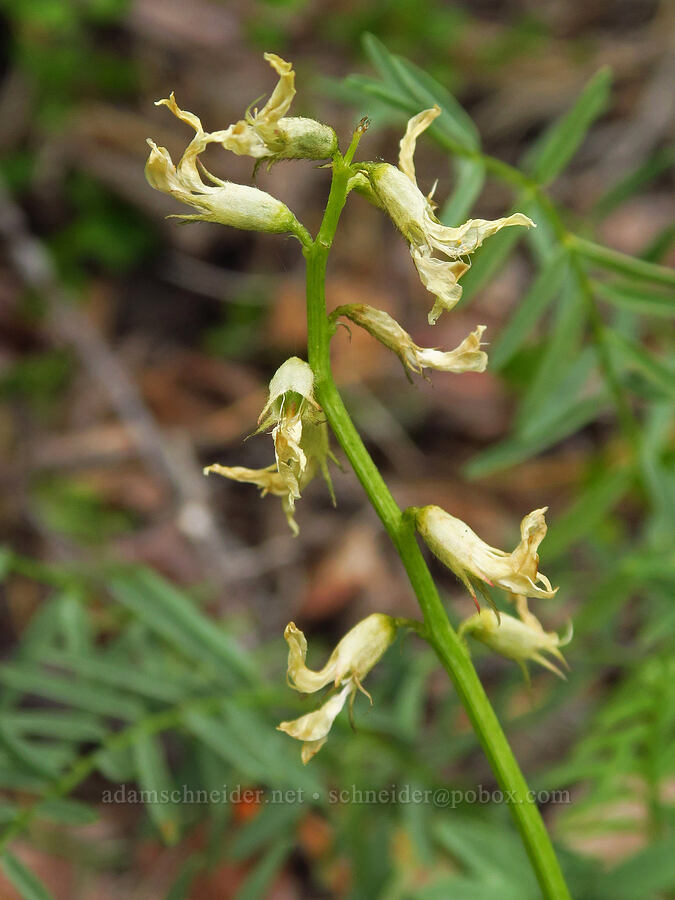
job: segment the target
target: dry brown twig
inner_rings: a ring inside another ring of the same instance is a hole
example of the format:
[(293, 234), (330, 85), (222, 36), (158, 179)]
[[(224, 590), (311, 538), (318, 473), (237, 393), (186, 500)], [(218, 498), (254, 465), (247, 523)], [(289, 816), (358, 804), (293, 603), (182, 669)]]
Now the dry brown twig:
[(161, 474), (172, 489), (175, 499), (171, 508), (177, 527), (195, 548), (207, 573), (222, 586), (237, 579), (235, 550), (241, 548), (237, 539), (219, 527), (210, 506), (205, 482), (191, 445), (185, 436), (171, 436), (162, 431), (121, 362), (73, 301), (69, 291), (60, 282), (47, 252), (42, 244), (31, 232), (23, 212), (0, 182), (0, 237), (4, 240), (10, 262), (23, 283), (46, 301), (46, 328), (57, 340), (73, 347), (85, 368), (107, 395), (111, 405), (131, 436), (139, 454), (150, 471)]

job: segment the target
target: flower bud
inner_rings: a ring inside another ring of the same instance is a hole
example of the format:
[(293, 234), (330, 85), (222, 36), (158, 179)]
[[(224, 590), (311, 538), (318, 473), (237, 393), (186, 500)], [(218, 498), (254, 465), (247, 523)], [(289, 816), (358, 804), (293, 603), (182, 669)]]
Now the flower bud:
[(349, 631), (338, 643), (325, 666), (320, 671), (314, 671), (306, 667), (307, 642), (303, 633), (291, 621), (283, 632), (289, 648), (287, 679), (289, 686), (303, 693), (313, 693), (330, 684), (341, 690), (316, 711), (305, 715), (295, 720), (281, 723), (278, 729), (303, 742), (302, 759), (306, 764), (323, 745), (333, 722), (349, 698), (352, 705), (357, 690), (363, 691), (372, 700), (360, 683), (383, 655), (394, 640), (399, 626), (397, 620), (383, 614), (376, 613), (369, 616)]
[(480, 324), (454, 351), (443, 351), (433, 348), (422, 348), (415, 344), (409, 334), (387, 312), (362, 304), (351, 304), (339, 307), (331, 314), (331, 319), (343, 315), (367, 331), (385, 346), (394, 351), (403, 364), (409, 378), (409, 371), (422, 374), (425, 367), (447, 372), (460, 373), (471, 371), (480, 372), (485, 370), (488, 359), (487, 354), (481, 350), (481, 337), (486, 327)]
[(544, 515), (547, 508), (538, 509), (525, 516), (521, 523), (521, 541), (511, 554), (490, 546), (474, 533), (466, 523), (452, 516), (436, 505), (414, 510), (417, 529), (429, 548), (466, 586), (476, 603), (476, 595), (471, 579), (476, 578), (515, 594), (529, 597), (552, 598), (557, 591), (543, 574), (538, 572), (539, 559), (537, 550), (547, 531)]
[(569, 668), (559, 648), (566, 645), (571, 640), (572, 634), (571, 626), (567, 635), (561, 638), (554, 632), (545, 632), (538, 620), (530, 613), (526, 623), (510, 615), (502, 613), (498, 620), (491, 610), (483, 610), (466, 620), (460, 625), (459, 632), (460, 636), (470, 634), (495, 652), (518, 663), (527, 681), (529, 677), (526, 665), (527, 660), (533, 660), (565, 680), (565, 675), (557, 666), (542, 654), (547, 653), (556, 658), (565, 668)]

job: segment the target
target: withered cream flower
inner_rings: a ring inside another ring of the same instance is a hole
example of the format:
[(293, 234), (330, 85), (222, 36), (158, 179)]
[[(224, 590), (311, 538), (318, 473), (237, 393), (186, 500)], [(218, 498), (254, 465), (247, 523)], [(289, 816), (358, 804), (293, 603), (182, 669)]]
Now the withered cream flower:
[(336, 717), (350, 699), (350, 715), (356, 692), (360, 690), (373, 701), (360, 683), (383, 655), (394, 640), (399, 625), (397, 620), (383, 614), (375, 613), (360, 622), (339, 641), (325, 666), (319, 672), (306, 667), (307, 642), (303, 632), (292, 622), (287, 625), (284, 633), (289, 649), (287, 679), (289, 686), (302, 693), (313, 693), (330, 684), (339, 690), (322, 707), (295, 720), (281, 723), (278, 729), (303, 742), (302, 761), (306, 764), (322, 747)]
[(271, 161), (294, 158), (324, 159), (333, 155), (337, 149), (337, 136), (331, 127), (309, 118), (286, 116), (295, 95), (295, 74), (292, 65), (273, 53), (265, 53), (264, 58), (279, 75), (279, 81), (268, 101), (261, 110), (246, 111), (244, 119), (240, 120), (218, 135), (218, 139), (224, 148), (237, 154), (250, 156), (259, 160), (267, 159)]
[(536, 662), (565, 680), (565, 675), (557, 666), (542, 654), (548, 653), (560, 662), (565, 668), (569, 668), (559, 648), (568, 644), (572, 637), (571, 624), (567, 633), (562, 638), (554, 632), (546, 632), (536, 618), (530, 612), (527, 623), (510, 615), (502, 613), (499, 622), (490, 610), (483, 610), (464, 621), (459, 628), (460, 636), (470, 634), (494, 651), (505, 657), (516, 661), (523, 672), (525, 679), (529, 682), (529, 676), (526, 665), (527, 659)]
[[(429, 315), (429, 323), (434, 324), (444, 310), (451, 310), (461, 297), (462, 290), (458, 280), (470, 266), (461, 259), (480, 247), (485, 239), (505, 227), (514, 225), (535, 226), (528, 217), (520, 213), (492, 221), (473, 218), (457, 228), (443, 225), (436, 217), (431, 199), (433, 192), (426, 198), (418, 188), (413, 159), (417, 139), (442, 111), (436, 106), (418, 114), (409, 120), (406, 132), (400, 143), (399, 163), (398, 167), (385, 163), (365, 163), (361, 168), (369, 180), (372, 191), (379, 205), (385, 209), (408, 242), (413, 260), (423, 284), (437, 298)], [(363, 183), (355, 181), (353, 187), (364, 193)]]
[(437, 506), (427, 506), (414, 511), (417, 529), (430, 549), (465, 585), (476, 602), (476, 594), (471, 579), (476, 578), (517, 595), (528, 597), (551, 598), (556, 592), (546, 577), (538, 571), (539, 558), (537, 550), (547, 531), (544, 515), (547, 507), (535, 510), (524, 517), (521, 523), (521, 541), (511, 554), (490, 546), (474, 533), (468, 525)]
[(295, 502), (319, 470), (323, 474), (334, 505), (335, 500), (327, 459), (334, 458), (330, 450), (327, 426), (321, 415), (321, 409), (313, 394), (314, 375), (308, 363), (294, 356), (283, 363), (270, 382), (268, 399), (260, 415), (258, 433), (271, 427), (275, 451), (276, 464), (260, 470), (254, 470), (241, 467), (228, 467), (217, 464), (206, 467), (203, 474), (215, 473), (236, 481), (256, 484), (261, 490), (262, 497), (269, 493), (280, 498), (289, 526), (296, 536), (300, 531), (294, 518)]
[(367, 331), (379, 341), (399, 356), (409, 379), (409, 371), (422, 375), (424, 368), (431, 368), (439, 371), (456, 373), (473, 372), (482, 372), (486, 369), (488, 358), (486, 353), (480, 349), (482, 336), (486, 326), (480, 325), (462, 341), (458, 347), (451, 351), (444, 351), (434, 348), (422, 348), (415, 344), (410, 336), (393, 317), (386, 312), (363, 304), (351, 304), (338, 307), (331, 315), (333, 319), (343, 315)]
[(298, 357), (291, 357), (280, 366), (270, 381), (267, 401), (259, 417), (258, 422), (261, 430), (267, 428), (273, 422), (278, 422), (282, 414), (284, 405), (295, 398), (295, 402), (299, 405), (299, 410), (307, 417), (312, 416), (312, 410), (320, 414), (320, 407), (314, 396), (314, 374), (308, 363)]
[(209, 143), (219, 142), (225, 132), (206, 133), (198, 117), (179, 108), (172, 93), (168, 99), (158, 101), (156, 105), (165, 105), (182, 121), (191, 126), (196, 132), (176, 168), (167, 149), (156, 145), (152, 140), (148, 139), (151, 150), (145, 169), (146, 178), (151, 187), (195, 208), (198, 215), (175, 216), (185, 221), (202, 221), (215, 222), (241, 229), (277, 233), (289, 232), (298, 234), (300, 226), (290, 209), (280, 201), (269, 194), (254, 187), (224, 181), (210, 174), (200, 162), (201, 171), (211, 184), (204, 183), (197, 165), (199, 156)]
[[(263, 469), (252, 469), (238, 466), (228, 467), (216, 463), (204, 468), (203, 473), (207, 475), (214, 473), (238, 482), (253, 484), (260, 488), (262, 497), (270, 494), (281, 498), (283, 509), (290, 528), (295, 536), (300, 532), (294, 517), (294, 497), (290, 496), (287, 483), (278, 472), (275, 464)], [(311, 472), (311, 477), (302, 481), (298, 488), (303, 488), (314, 475), (315, 470)]]

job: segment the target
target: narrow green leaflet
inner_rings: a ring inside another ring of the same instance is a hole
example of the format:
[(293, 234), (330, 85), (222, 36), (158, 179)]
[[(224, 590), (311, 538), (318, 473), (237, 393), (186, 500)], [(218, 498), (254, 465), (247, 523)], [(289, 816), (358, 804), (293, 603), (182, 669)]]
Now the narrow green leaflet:
[(441, 85), (425, 72), (408, 60), (401, 57), (394, 57), (393, 61), (402, 85), (408, 89), (409, 93), (418, 103), (421, 108), (429, 108), (436, 104), (441, 108), (442, 113), (432, 127), (446, 137), (448, 141), (454, 142), (466, 150), (478, 150), (480, 146), (480, 139), (476, 126), (455, 98)]
[(129, 747), (117, 748), (104, 747), (98, 750), (96, 754), (96, 767), (108, 780), (119, 784), (133, 780), (135, 773), (135, 766), (132, 752)]
[[(519, 892), (515, 895), (523, 899), (539, 897), (540, 893), (524, 852), (512, 833), (506, 832), (496, 823), (472, 819), (467, 816), (438, 819), (434, 829), (435, 838), (459, 863), (466, 873), (475, 877), (485, 891), (491, 883), (503, 889), (511, 885), (516, 886)], [(449, 892), (447, 896), (455, 896)]]
[(540, 267), (548, 264), (555, 255), (561, 251), (561, 244), (557, 231), (558, 224), (552, 218), (550, 210), (535, 197), (528, 192), (523, 192), (518, 202), (519, 210), (529, 216), (536, 225), (536, 228), (529, 228), (526, 232), (526, 240), (533, 256)]
[(586, 536), (599, 525), (630, 488), (634, 477), (630, 469), (621, 468), (605, 471), (595, 478), (565, 513), (554, 520), (548, 531), (546, 542), (546, 552), (547, 560), (551, 560), (565, 553), (570, 545)]
[(480, 138), (474, 123), (458, 102), (446, 88), (411, 62), (401, 57), (390, 54), (386, 47), (372, 34), (365, 34), (363, 40), (364, 48), (370, 60), (388, 86), (398, 90), (409, 100), (413, 102), (414, 113), (437, 104), (441, 107), (442, 114), (433, 126), (434, 131), (442, 133), (447, 139), (468, 150), (477, 150), (480, 145)]
[(403, 86), (400, 81), (399, 74), (394, 62), (394, 57), (380, 40), (375, 37), (372, 33), (367, 32), (363, 35), (362, 42), (364, 50), (369, 60), (380, 76), (389, 86), (398, 88), (400, 90)]
[(616, 350), (623, 363), (638, 370), (671, 397), (675, 399), (675, 369), (667, 365), (651, 353), (644, 350), (641, 346), (615, 331), (606, 329), (606, 337)]
[(292, 851), (294, 844), (294, 835), (285, 835), (274, 844), (270, 848), (253, 867), (246, 879), (235, 895), (235, 900), (262, 900), (269, 895), (268, 891), (274, 877)]
[(60, 599), (58, 613), (60, 619), (64, 645), (69, 651), (81, 655), (92, 648), (92, 629), (85, 602), (80, 591), (71, 590), (65, 592)]
[(572, 245), (576, 252), (587, 261), (601, 268), (624, 275), (637, 280), (645, 280), (664, 285), (671, 288), (675, 287), (675, 270), (659, 265), (641, 260), (581, 238), (574, 237)]
[(19, 893), (24, 900), (54, 900), (53, 896), (35, 874), (30, 870), (11, 852), (5, 851), (2, 855), (2, 867), (5, 875)]
[(675, 148), (668, 147), (652, 155), (643, 163), (616, 182), (596, 203), (594, 212), (595, 218), (602, 219), (636, 193), (647, 184), (675, 165)]
[(609, 97), (611, 81), (611, 70), (603, 67), (592, 77), (571, 109), (550, 126), (528, 155), (527, 168), (531, 175), (541, 184), (549, 183), (565, 168), (581, 144), (594, 121), (606, 108)]
[(72, 679), (48, 673), (27, 664), (6, 664), (0, 668), (0, 683), (8, 687), (27, 693), (33, 693), (41, 696), (87, 712), (133, 721), (141, 717), (143, 713), (143, 706), (133, 699), (99, 685), (94, 686)]
[(606, 896), (615, 900), (633, 900), (637, 897), (654, 897), (660, 892), (670, 892), (675, 890), (675, 857), (671, 842), (664, 841), (652, 844), (614, 868), (606, 876), (601, 885), (606, 892)]
[(188, 731), (221, 758), (228, 762), (244, 777), (249, 779), (251, 783), (265, 783), (267, 776), (265, 765), (255, 754), (251, 753), (249, 747), (236, 739), (222, 721), (203, 714), (187, 710), (183, 718), (183, 722)]
[(652, 263), (661, 263), (668, 253), (675, 242), (675, 223), (671, 223), (659, 231), (654, 238), (652, 238), (642, 250), (640, 256), (642, 260)]
[(464, 157), (456, 157), (451, 160), (455, 175), (455, 183), (453, 191), (443, 207), (439, 217), (444, 224), (453, 226), (465, 221), (483, 188), (486, 175), (484, 163), (479, 159), (475, 159)]
[(236, 860), (244, 860), (259, 852), (269, 845), (294, 829), (299, 819), (305, 815), (306, 808), (301, 802), (274, 802), (265, 805), (255, 817), (241, 828), (235, 836), (229, 848), (229, 855)]
[(495, 342), (491, 344), (489, 352), (489, 367), (493, 370), (500, 370), (523, 345), (534, 327), (546, 309), (549, 303), (561, 287), (567, 272), (567, 253), (561, 247), (547, 264), (542, 268), (523, 299), (519, 302), (514, 312), (509, 318), (506, 326)]
[(345, 91), (376, 100), (380, 103), (394, 110), (398, 110), (410, 116), (419, 111), (418, 105), (414, 100), (403, 94), (397, 89), (368, 76), (353, 74), (346, 77), (342, 83)]
[(571, 364), (561, 370), (559, 385), (531, 415), (522, 419), (518, 415), (516, 425), (516, 433), (525, 440), (544, 434), (574, 408), (577, 402), (587, 396), (592, 384), (591, 378), (597, 363), (596, 348), (586, 347), (576, 356)]
[(0, 746), (7, 751), (9, 758), (14, 760), (23, 770), (45, 778), (55, 778), (59, 774), (60, 766), (56, 765), (49, 755), (38, 745), (30, 742), (16, 735), (0, 716)]
[(79, 827), (91, 824), (99, 820), (99, 814), (96, 809), (76, 800), (67, 797), (40, 802), (38, 815), (43, 819), (74, 827)]
[(233, 639), (202, 613), (185, 594), (151, 570), (136, 568), (122, 573), (116, 573), (109, 581), (110, 590), (114, 596), (152, 629), (191, 658), (201, 664), (209, 660), (221, 676), (244, 675), (249, 681), (253, 679), (255, 670), (252, 661), (236, 644)]
[(671, 294), (650, 287), (640, 282), (607, 282), (597, 281), (594, 285), (595, 290), (600, 294), (602, 298), (619, 307), (628, 309), (644, 315), (671, 318), (675, 317), (675, 297)]
[(101, 741), (108, 731), (98, 717), (68, 709), (68, 711), (57, 712), (34, 710), (4, 711), (2, 717), (5, 725), (19, 735), (28, 734), (42, 737), (61, 738), (73, 741)]
[(160, 680), (142, 670), (129, 667), (121, 667), (118, 663), (105, 661), (91, 656), (78, 656), (57, 651), (47, 651), (43, 656), (43, 662), (52, 666), (64, 668), (92, 682), (97, 682), (134, 693), (147, 698), (168, 703), (176, 703), (190, 693), (189, 686), (169, 681), (165, 677)]
[(564, 409), (561, 415), (554, 421), (548, 422), (546, 429), (539, 430), (525, 437), (515, 436), (497, 444), (475, 457), (463, 469), (464, 476), (473, 479), (483, 477), (508, 467), (516, 465), (545, 450), (591, 422), (601, 414), (607, 405), (608, 396), (605, 392), (577, 400), (571, 407)]
[(577, 285), (569, 281), (556, 307), (551, 336), (541, 356), (538, 368), (525, 395), (521, 401), (515, 423), (516, 430), (521, 431), (530, 428), (533, 420), (548, 403), (553, 394), (578, 358), (586, 320), (584, 297)]
[(204, 857), (194, 854), (187, 858), (181, 867), (177, 876), (166, 895), (165, 900), (188, 900), (194, 881), (201, 870), (204, 866)]
[(178, 807), (171, 799), (171, 794), (174, 787), (159, 737), (153, 734), (143, 734), (133, 743), (132, 752), (138, 784), (141, 791), (147, 792), (145, 804), (149, 816), (161, 835), (167, 845), (174, 845), (179, 839), (179, 824)]

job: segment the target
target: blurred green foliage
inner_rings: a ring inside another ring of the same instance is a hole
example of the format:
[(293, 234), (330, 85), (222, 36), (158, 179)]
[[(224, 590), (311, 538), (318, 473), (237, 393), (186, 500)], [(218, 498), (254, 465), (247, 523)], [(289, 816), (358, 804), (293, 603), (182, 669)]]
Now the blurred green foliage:
[[(514, 717), (523, 690), (516, 667), (502, 667), (491, 691), (515, 744), (550, 729), (569, 750), (562, 761), (548, 752), (528, 774), (538, 790), (570, 789), (573, 802), (557, 810), (556, 827), (561, 840), (608, 827), (641, 833), (645, 847), (609, 871), (589, 859), (561, 851), (573, 896), (586, 900), (666, 896), (675, 886), (672, 846), (673, 809), (665, 793), (675, 770), (673, 659), (675, 560), (672, 556), (675, 497), (672, 410), (675, 376), (664, 326), (672, 312), (673, 273), (659, 265), (674, 240), (667, 228), (635, 260), (593, 243), (592, 234), (605, 218), (672, 165), (672, 152), (658, 153), (609, 189), (581, 224), (553, 204), (546, 189), (565, 169), (608, 102), (612, 82), (606, 69), (594, 75), (573, 107), (543, 134), (517, 169), (483, 154), (477, 128), (449, 91), (460, 77), (448, 66), (447, 53), (472, 22), (466, 11), (440, 3), (397, 0), (354, 7), (352, 16), (328, 14), (319, 25), (324, 37), (359, 54), (362, 31), (380, 34), (363, 42), (375, 76), (351, 76), (331, 93), (374, 109), (376, 121), (400, 121), (437, 101), (444, 112), (428, 132), (448, 158), (454, 188), (440, 215), (450, 225), (468, 216), (490, 178), (512, 187), (514, 207), (529, 213), (540, 227), (524, 237), (534, 272), (528, 292), (491, 350), (491, 366), (504, 377), (518, 403), (511, 436), (470, 460), (465, 475), (476, 480), (542, 454), (584, 429), (600, 429), (605, 439), (589, 453), (579, 493), (552, 525), (544, 547), (548, 573), (566, 596), (579, 597), (569, 683), (548, 683), (545, 697)], [(349, 860), (352, 898), (534, 898), (538, 894), (503, 803), (469, 804), (331, 802), (331, 791), (430, 790), (451, 788), (475, 789), (475, 746), (452, 693), (431, 690), (435, 659), (410, 638), (393, 648), (373, 676), (378, 703), (371, 711), (357, 705), (358, 740), (341, 720), (310, 769), (301, 768), (297, 746), (273, 730), (274, 723), (308, 708), (283, 686), (284, 652), (282, 641), (245, 652), (232, 625), (206, 615), (197, 599), (143, 567), (45, 565), (8, 549), (1, 555), (2, 576), (39, 584), (43, 600), (22, 634), (15, 656), (1, 665), (0, 783), (9, 798), (0, 808), (3, 871), (27, 900), (51, 894), (7, 847), (28, 828), (35, 843), (46, 840), (38, 822), (79, 825), (97, 818), (97, 808), (79, 789), (93, 773), (115, 790), (122, 785), (160, 792), (176, 787), (221, 792), (224, 785), (243, 785), (264, 792), (302, 789), (305, 802), (261, 802), (250, 822), (236, 823), (237, 803), (149, 803), (130, 840), (150, 833), (173, 845), (205, 823), (209, 839), (182, 867), (166, 900), (186, 898), (199, 873), (225, 860), (251, 863), (239, 898), (263, 897), (278, 870), (294, 857), (298, 830), (310, 811), (330, 822), (336, 834), (329, 861)], [(126, 0), (66, 3), (55, 0), (3, 0), (2, 9), (11, 25), (15, 61), (36, 87), (36, 114), (43, 129), (65, 128), (72, 105), (87, 95), (121, 97), (136, 89), (138, 73), (127, 57), (105, 49), (103, 36), (127, 8)], [(66, 182), (72, 220), (49, 240), (62, 276), (77, 286), (89, 265), (111, 273), (132, 271), (155, 247), (157, 238), (127, 205), (94, 180), (75, 173)], [(108, 506), (92, 487), (60, 476), (35, 486), (35, 505), (47, 529), (99, 552), (107, 539), (135, 525), (127, 514)], [(68, 355), (50, 350), (15, 362), (0, 382), (3, 399), (26, 399), (43, 415), (67, 385), (71, 367)], [(255, 349), (265, 290), (242, 293), (204, 337), (208, 351), (242, 357)], [(482, 64), (494, 67), (549, 40), (544, 24), (528, 14), (481, 49)], [(481, 248), (465, 281), (465, 302), (503, 269), (521, 236), (511, 228)], [(249, 38), (265, 48), (285, 49), (288, 16), (305, 6), (303, 0), (268, 0), (265, 14), (249, 21)], [(33, 157), (29, 153), (3, 160), (3, 173), (14, 190), (22, 191), (32, 178)], [(320, 861), (307, 877), (318, 892), (329, 881)], [(425, 72), (405, 57), (411, 45), (425, 47)], [(94, 854), (89, 836), (75, 843), (81, 861)], [(125, 863), (126, 848), (111, 849), (112, 865)], [(644, 815), (624, 814), (628, 801)]]

